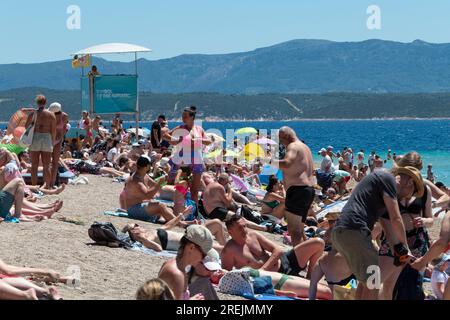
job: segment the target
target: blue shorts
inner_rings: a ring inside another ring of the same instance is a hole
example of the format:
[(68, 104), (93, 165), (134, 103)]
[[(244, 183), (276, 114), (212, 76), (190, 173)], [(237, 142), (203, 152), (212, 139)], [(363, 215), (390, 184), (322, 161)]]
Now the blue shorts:
[(4, 218), (5, 219), (10, 213), (10, 209), (12, 208), (15, 199), (13, 195), (8, 192), (1, 191), (0, 194), (0, 217)]
[(151, 216), (147, 213), (146, 209), (148, 205), (146, 204), (137, 204), (127, 210), (128, 216), (130, 219), (144, 221), (144, 222), (157, 223), (160, 217), (156, 215), (155, 216)]

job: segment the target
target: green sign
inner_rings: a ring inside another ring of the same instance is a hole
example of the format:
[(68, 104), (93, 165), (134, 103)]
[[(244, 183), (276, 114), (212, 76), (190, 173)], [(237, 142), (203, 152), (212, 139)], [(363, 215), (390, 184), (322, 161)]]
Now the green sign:
[[(94, 92), (94, 113), (99, 114), (128, 113), (135, 113), (137, 104), (137, 76), (127, 76), (123, 75), (115, 76), (106, 75), (104, 76), (96, 76), (93, 80)], [(89, 77), (84, 77), (82, 80), (81, 91), (82, 89), (82, 106), (83, 110), (90, 110), (90, 93)]]

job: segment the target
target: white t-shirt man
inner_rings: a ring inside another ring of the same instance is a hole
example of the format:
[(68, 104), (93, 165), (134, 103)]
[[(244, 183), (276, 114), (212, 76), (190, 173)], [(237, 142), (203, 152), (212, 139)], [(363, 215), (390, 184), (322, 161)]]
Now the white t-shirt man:
[(436, 296), (438, 300), (442, 300), (443, 299), (443, 295), (438, 288), (438, 284), (443, 283), (445, 288), (446, 285), (449, 278), (449, 275), (445, 272), (435, 269), (432, 274), (431, 280), (431, 284), (434, 295)]
[(333, 168), (332, 164), (333, 164), (331, 159), (329, 155), (325, 155), (324, 157), (323, 155), (323, 159), (321, 163), (321, 171), (325, 173), (332, 173)]

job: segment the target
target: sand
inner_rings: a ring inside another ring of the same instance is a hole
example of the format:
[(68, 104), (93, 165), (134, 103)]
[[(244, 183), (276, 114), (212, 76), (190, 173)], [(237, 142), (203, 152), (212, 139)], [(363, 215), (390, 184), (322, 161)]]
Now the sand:
[[(68, 186), (65, 192), (59, 196), (64, 202), (64, 206), (60, 213), (56, 214), (53, 219), (39, 223), (32, 223), (10, 224), (0, 223), (0, 258), (7, 263), (20, 266), (43, 268), (50, 268), (59, 272), (63, 275), (71, 275), (74, 270), (80, 270), (81, 282), (78, 288), (73, 288), (63, 285), (58, 286), (63, 298), (69, 300), (128, 300), (133, 299), (137, 288), (147, 280), (157, 277), (159, 270), (165, 259), (123, 249), (114, 249), (106, 247), (88, 245), (92, 242), (88, 235), (89, 226), (96, 221), (103, 222), (111, 222), (118, 228), (125, 226), (130, 220), (106, 216), (102, 214), (105, 210), (113, 210), (119, 206), (118, 195), (122, 189), (122, 184), (112, 182), (110, 178), (87, 176), (90, 181), (90, 185)], [(83, 221), (84, 226), (59, 221), (55, 218), (62, 217)], [(430, 232), (434, 239), (439, 233), (438, 221)], [(150, 229), (157, 226), (139, 221), (140, 226)], [(42, 202), (48, 202), (58, 197), (52, 196), (43, 198)], [(280, 243), (281, 236), (270, 235), (271, 239)], [(220, 295), (221, 299), (238, 299), (236, 297)]]

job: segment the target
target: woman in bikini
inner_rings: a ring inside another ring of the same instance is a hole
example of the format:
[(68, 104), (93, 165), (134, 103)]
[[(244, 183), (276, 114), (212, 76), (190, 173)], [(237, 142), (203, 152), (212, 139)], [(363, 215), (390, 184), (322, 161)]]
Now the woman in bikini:
[(269, 179), (269, 183), (266, 189), (267, 193), (262, 201), (262, 210), (261, 215), (271, 215), (279, 219), (283, 219), (285, 211), (285, 191), (283, 186), (280, 182), (276, 176), (271, 176)]
[(192, 173), (192, 181), (190, 186), (192, 199), (197, 205), (198, 201), (198, 193), (201, 187), (201, 180), (202, 174), (205, 170), (203, 160), (203, 145), (209, 145), (213, 142), (209, 139), (208, 139), (202, 127), (195, 124), (197, 108), (193, 106), (185, 109), (182, 116), (183, 124), (170, 131), (165, 135), (164, 139), (169, 140), (171, 144), (176, 146), (173, 159), (171, 160), (172, 170), (172, 175), (175, 175), (178, 170), (181, 166), (190, 166)]
[[(424, 181), (424, 191), (423, 195), (419, 197), (405, 198), (398, 201), (400, 211), (405, 228), (409, 247), (413, 256), (417, 259), (425, 255), (429, 248), (429, 239), (427, 229), (433, 226), (432, 203), (432, 193), (431, 188), (427, 186)], [(390, 243), (397, 243), (396, 239), (389, 239), (382, 237), (379, 253), (379, 260), (381, 272), (381, 280), (383, 284), (380, 294), (380, 298), (388, 300), (392, 300), (394, 288), (404, 267), (394, 266), (394, 256), (391, 248)], [(415, 164), (417, 169), (421, 169), (419, 162), (411, 163), (404, 162), (396, 163), (400, 166), (406, 164)], [(383, 223), (383, 219), (389, 219), (386, 213), (379, 221)], [(422, 280), (420, 275), (418, 275), (417, 283), (421, 283)], [(383, 227), (390, 227), (385, 224), (381, 223)]]
[(54, 113), (56, 118), (56, 139), (54, 143), (53, 149), (51, 171), (51, 185), (46, 187), (51, 190), (55, 185), (58, 171), (59, 167), (59, 162), (61, 154), (61, 150), (64, 137), (67, 131), (67, 125), (69, 121), (68, 115), (62, 111), (61, 104), (57, 103), (52, 103), (48, 110)]
[(352, 273), (344, 257), (333, 248), (331, 237), (330, 235), (338, 217), (338, 214), (332, 213), (326, 217), (326, 223), (328, 226), (324, 238), (325, 242), (329, 245), (327, 250), (318, 261), (311, 274), (311, 281), (309, 289), (309, 299), (314, 300), (318, 298), (317, 292), (318, 286), (322, 278), (324, 277), (331, 291), (334, 292), (334, 286), (345, 286), (352, 280), (356, 279)]

